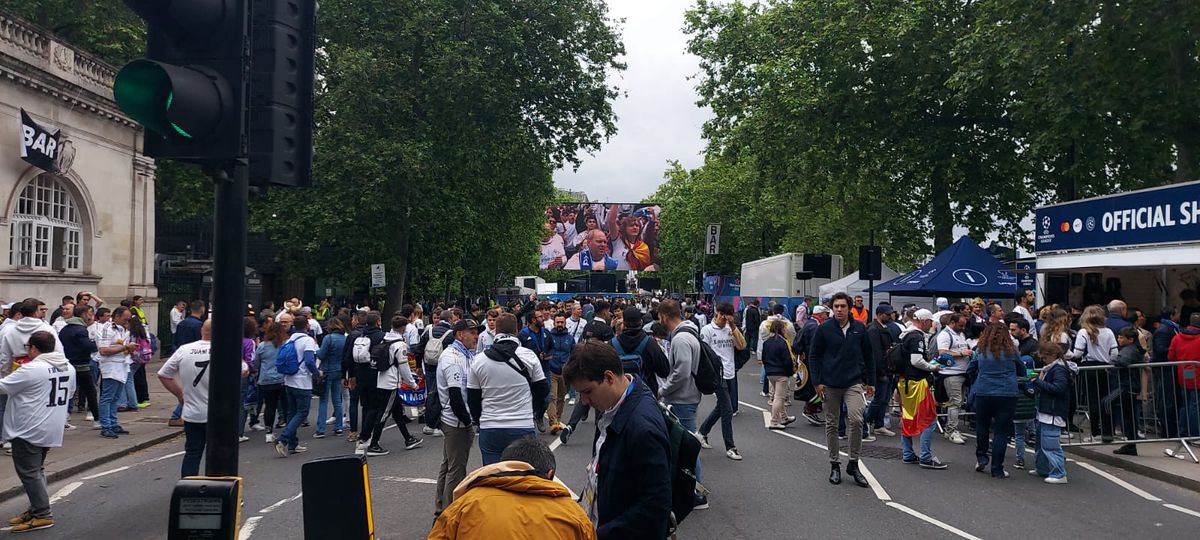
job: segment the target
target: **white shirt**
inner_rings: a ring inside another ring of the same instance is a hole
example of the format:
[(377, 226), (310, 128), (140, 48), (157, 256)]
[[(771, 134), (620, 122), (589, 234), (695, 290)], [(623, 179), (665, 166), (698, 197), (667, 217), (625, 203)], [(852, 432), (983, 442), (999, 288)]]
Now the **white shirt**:
[(547, 239), (543, 239), (541, 243), (541, 253), (539, 263), (540, 268), (548, 268), (551, 262), (557, 257), (562, 257), (565, 264), (566, 256), (563, 239), (556, 234)]
[(186, 316), (184, 312), (174, 308), (170, 312), (170, 330), (171, 334), (175, 333), (178, 325)]
[(384, 341), (396, 341), (389, 348), (392, 364), (390, 368), (377, 374), (376, 388), (383, 390), (398, 390), (402, 382), (415, 388), (416, 384), (407, 357), (409, 349), (403, 334), (390, 331), (384, 335)]
[(1014, 307), (1013, 312), (1022, 315), (1028, 322), (1030, 326), (1030, 334), (1036, 336), (1036, 331), (1035, 320), (1029, 309), (1020, 305)]
[(1088, 361), (1111, 364), (1118, 352), (1118, 344), (1114, 334), (1111, 329), (1104, 327), (1099, 328), (1098, 343), (1092, 343), (1087, 329), (1081, 329), (1077, 334), (1072, 349), (1065, 355), (1069, 359), (1081, 359), (1081, 361)]
[(573, 223), (558, 223), (555, 229), (556, 233), (561, 236), (566, 246), (576, 246), (579, 242), (577, 230)]
[(588, 321), (582, 318), (577, 319), (569, 318), (566, 319), (566, 327), (568, 332), (572, 337), (575, 342), (578, 342), (583, 334)]
[(488, 329), (479, 334), (477, 342), (476, 353), (484, 352), (494, 344), (496, 337), (495, 333), (490, 329)]
[[(127, 366), (130, 362), (130, 356), (123, 350), (121, 353), (113, 355), (100, 354), (99, 361), (102, 378), (115, 380), (121, 383), (125, 383), (128, 372)], [(126, 344), (129, 339), (129, 333), (127, 329), (110, 321), (100, 326), (97, 330), (95, 339), (98, 349), (102, 350), (107, 347)]]
[(719, 328), (714, 324), (708, 324), (702, 328), (700, 334), (703, 341), (709, 344), (721, 359), (723, 370), (723, 378), (729, 380), (735, 377), (734, 345), (732, 328), (727, 323), (724, 328)]
[[(158, 372), (159, 376), (175, 379), (183, 390), (184, 403), (181, 418), (187, 423), (207, 423), (208, 415), (210, 360), (211, 341), (200, 340), (180, 346), (163, 365)], [(247, 368), (244, 362), (240, 362), (243, 375), (247, 373)]]
[(611, 242), (610, 256), (617, 260), (617, 270), (629, 270), (631, 269), (626, 257), (629, 250), (628, 245), (624, 242), (623, 238), (618, 237)]
[(415, 324), (411, 323), (407, 325), (403, 334), (403, 338), (406, 344), (411, 348), (417, 346), (420, 340), (420, 332)]
[(67, 317), (60, 317), (51, 325), (54, 328), (55, 332), (61, 333), (62, 328), (66, 326), (66, 321)]
[(470, 357), (465, 357), (456, 347), (452, 346), (445, 349), (440, 357), (436, 370), (436, 390), (441, 404), (444, 409), (441, 416), (441, 421), (453, 427), (463, 427), (457, 417), (450, 408), (450, 388), (459, 388), (463, 399), (466, 400), (468, 370), (472, 360)]
[[(528, 381), (513, 367), (511, 359), (508, 364), (490, 359), (481, 352), (470, 363), (467, 373), (467, 389), (482, 389), (482, 411), (480, 422), (480, 429), (506, 428), (521, 429), (534, 428), (531, 390)], [(530, 376), (532, 382), (544, 380), (545, 376), (536, 353), (524, 347), (518, 347), (516, 351), (517, 359), (523, 363)], [(514, 335), (499, 335), (497, 341), (518, 341)]]
[(313, 382), (313, 375), (309, 370), (304, 360), (306, 351), (310, 351), (315, 355), (319, 348), (315, 340), (306, 334), (300, 333), (295, 333), (290, 336), (288, 341), (293, 341), (299, 362), (299, 370), (294, 375), (285, 375), (284, 380), (285, 386), (304, 390), (311, 390)]
[[(971, 349), (964, 335), (960, 332), (956, 332), (951, 327), (946, 327), (938, 332), (936, 338), (937, 353), (939, 354), (944, 350), (948, 350), (959, 354), (968, 352)], [(969, 358), (957, 357), (953, 367), (945, 367), (941, 370), (943, 374), (958, 374), (965, 373)]]
[[(67, 405), (76, 390), (76, 372), (61, 353), (46, 353), (23, 365), (12, 373), (0, 380), (0, 394), (7, 395), (7, 404), (3, 419), (3, 429), (6, 440), (19, 438), (37, 447), (45, 448), (61, 446), (67, 416)], [(58, 359), (57, 366), (46, 361), (43, 356), (55, 355)]]
[(314, 319), (308, 319), (308, 325), (309, 329), (313, 334), (313, 336), (322, 336), (323, 330), (319, 322)]

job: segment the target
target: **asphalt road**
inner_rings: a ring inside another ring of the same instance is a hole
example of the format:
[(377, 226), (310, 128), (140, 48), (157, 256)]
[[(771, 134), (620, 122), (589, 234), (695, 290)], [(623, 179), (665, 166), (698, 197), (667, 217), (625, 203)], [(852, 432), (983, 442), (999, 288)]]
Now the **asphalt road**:
[[(823, 429), (798, 422), (785, 432), (769, 432), (764, 426), (756, 374), (747, 371), (740, 374), (741, 412), (734, 420), (735, 437), (744, 460), (738, 463), (725, 458), (718, 426), (710, 438), (715, 448), (702, 452), (704, 483), (712, 490), (710, 509), (694, 511), (681, 527), (679, 537), (782, 539), (821, 537), (854, 538), (1131, 538), (1192, 538), (1200, 528), (1200, 494), (1099, 464), (1073, 462), (1068, 464), (1069, 485), (1052, 486), (1011, 467), (1012, 477), (1001, 481), (973, 471), (973, 440), (963, 447), (935, 438), (934, 452), (951, 467), (943, 471), (924, 470), (899, 461), (899, 439), (886, 437), (866, 445), (868, 454), (863, 461), (874, 480), (871, 488), (829, 484)], [(140, 452), (51, 485), (56, 526), (31, 537), (142, 540), (165, 538), (170, 494), (179, 473), (182, 442)], [(353, 447), (343, 439), (312, 440), (312, 428), (301, 431), (310, 452), (281, 459), (259, 434), (241, 446), (240, 469), (246, 480), (243, 539), (278, 540), (297, 538), (302, 527), (299, 466), (307, 459), (350, 453)], [(422, 447), (404, 452), (397, 430), (387, 429), (382, 444), (394, 452), (369, 460), (378, 537), (391, 540), (425, 538), (433, 519), (434, 480), (441, 456), (441, 439), (426, 436)], [(582, 487), (593, 425), (587, 421), (569, 444), (555, 447), (560, 479), (577, 491)], [(25, 498), (19, 497), (0, 505), (3, 516), (16, 515), (25, 508)], [(705, 415), (712, 405), (708, 398), (700, 411)], [(478, 450), (472, 452), (472, 464), (479, 465)]]

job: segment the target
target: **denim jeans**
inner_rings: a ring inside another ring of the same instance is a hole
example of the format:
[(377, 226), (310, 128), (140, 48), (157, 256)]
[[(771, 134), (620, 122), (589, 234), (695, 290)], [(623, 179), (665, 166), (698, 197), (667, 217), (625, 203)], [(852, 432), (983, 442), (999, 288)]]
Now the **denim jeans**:
[(240, 381), (240, 390), (238, 404), (239, 404), (238, 411), (239, 425), (238, 423), (237, 433), (239, 437), (244, 436), (249, 411), (246, 406), (246, 397), (250, 383), (250, 377), (242, 377)]
[(1038, 447), (1035, 460), (1035, 469), (1039, 475), (1048, 476), (1054, 478), (1062, 478), (1066, 476), (1065, 463), (1066, 463), (1060, 439), (1062, 428), (1053, 425), (1037, 422), (1038, 436)]
[(1178, 421), (1180, 429), (1184, 435), (1189, 437), (1200, 436), (1200, 390), (1192, 389), (1185, 389), (1183, 392), (1182, 406), (1179, 412)]
[(481, 429), (479, 433), (479, 444), (483, 465), (489, 465), (501, 461), (501, 455), (508, 445), (517, 440), (527, 436), (537, 436), (536, 430), (531, 428), (492, 428), (488, 429)]
[[(929, 463), (933, 458), (931, 450), (931, 444), (934, 432), (936, 427), (936, 423), (932, 423), (919, 435), (920, 445), (920, 450), (919, 461)], [(901, 440), (903, 459), (910, 461), (918, 457), (914, 452), (912, 438), (902, 436)]]
[(974, 402), (974, 410), (976, 414), (976, 422), (975, 426), (977, 463), (984, 465), (989, 464), (989, 434), (991, 435), (990, 446), (991, 475), (996, 476), (1002, 475), (1009, 434), (1013, 427), (1012, 417), (1016, 406), (1017, 397), (995, 396), (976, 396)]
[(328, 416), (328, 410), (331, 400), (335, 420), (334, 427), (335, 431), (342, 431), (343, 424), (342, 380), (343, 376), (341, 371), (333, 371), (327, 374), (324, 382), (325, 390), (319, 400), (318, 413), (315, 425), (316, 433), (321, 434), (325, 433), (326, 420)]
[(1027, 432), (1033, 432), (1035, 421), (1013, 421), (1013, 436), (1015, 449), (1014, 454), (1016, 460), (1024, 460), (1025, 456), (1026, 441), (1025, 436)]
[(289, 450), (295, 449), (299, 443), (297, 432), (309, 412), (311, 399), (311, 390), (300, 389), (291, 387), (285, 387), (286, 399), (289, 411), (289, 416), (287, 424), (283, 431), (276, 440), (280, 442), (284, 442)]
[[(682, 426), (695, 434), (697, 428), (696, 421), (696, 416), (699, 403), (693, 404), (669, 404), (671, 409), (678, 418)], [(695, 468), (696, 478), (697, 482), (702, 482), (701, 460), (698, 456)]]
[(132, 364), (127, 372), (126, 381), (123, 390), (122, 399), (118, 402), (129, 408), (138, 409), (138, 403), (134, 376), (137, 366)]
[(100, 402), (99, 406), (100, 418), (98, 418), (102, 430), (111, 430), (117, 427), (118, 423), (116, 410), (120, 399), (123, 399), (124, 393), (124, 384), (114, 379), (104, 378), (102, 382)]
[(185, 422), (184, 426), (185, 442), (185, 451), (181, 468), (181, 477), (195, 476), (199, 475), (199, 470), (200, 464), (206, 445), (206, 438), (207, 434), (206, 423), (199, 423)]
[(892, 377), (877, 378), (874, 397), (868, 406), (864, 415), (864, 430), (870, 430), (876, 428), (884, 427), (884, 422), (887, 412), (889, 403), (893, 393), (896, 383), (896, 378)]
[(700, 435), (707, 436), (719, 418), (721, 425), (722, 433), (726, 450), (735, 448), (732, 425), (732, 407), (730, 403), (729, 384), (736, 384), (736, 379), (724, 380), (724, 384), (718, 384), (716, 394), (717, 402), (714, 408), (704, 421), (700, 427)]
[(182, 404), (178, 404), (172, 412), (169, 420), (177, 420), (181, 419), (182, 411)]

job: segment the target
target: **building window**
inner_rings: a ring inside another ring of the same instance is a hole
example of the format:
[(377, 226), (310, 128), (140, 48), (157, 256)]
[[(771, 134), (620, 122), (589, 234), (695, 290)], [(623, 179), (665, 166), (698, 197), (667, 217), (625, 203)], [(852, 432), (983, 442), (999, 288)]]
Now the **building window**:
[(56, 177), (43, 174), (27, 184), (18, 197), (17, 208), (10, 221), (10, 265), (17, 267), (47, 270), (78, 271), (81, 267), (81, 250), (82, 228), (77, 207), (73, 197)]

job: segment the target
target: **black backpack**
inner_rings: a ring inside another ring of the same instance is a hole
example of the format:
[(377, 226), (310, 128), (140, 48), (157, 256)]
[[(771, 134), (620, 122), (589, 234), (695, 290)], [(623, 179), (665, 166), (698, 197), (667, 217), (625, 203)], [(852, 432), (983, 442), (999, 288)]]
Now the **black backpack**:
[(903, 339), (900, 342), (892, 344), (886, 351), (884, 356), (887, 374), (895, 376), (904, 376), (911, 365), (911, 360), (908, 352), (904, 350)]
[(695, 490), (697, 485), (694, 468), (701, 449), (700, 443), (696, 436), (682, 425), (676, 415), (664, 404), (658, 403), (666, 425), (669, 446), (668, 463), (671, 477), (672, 509), (672, 520), (669, 532), (674, 532), (677, 524), (682, 522), (692, 510), (695, 504)]
[(694, 378), (697, 388), (703, 395), (711, 395), (716, 392), (718, 385), (722, 383), (722, 366), (720, 358), (706, 341), (701, 339), (698, 332), (684, 326), (681, 330), (695, 336), (700, 345), (699, 365)]
[(392, 345), (404, 339), (388, 340), (384, 339), (370, 348), (370, 364), (376, 370), (381, 372), (390, 369), (393, 365), (397, 365), (397, 361), (392, 357), (391, 350)]

